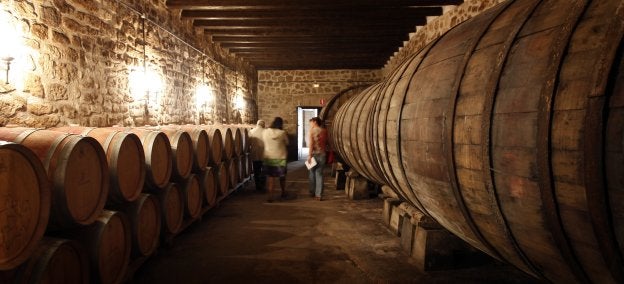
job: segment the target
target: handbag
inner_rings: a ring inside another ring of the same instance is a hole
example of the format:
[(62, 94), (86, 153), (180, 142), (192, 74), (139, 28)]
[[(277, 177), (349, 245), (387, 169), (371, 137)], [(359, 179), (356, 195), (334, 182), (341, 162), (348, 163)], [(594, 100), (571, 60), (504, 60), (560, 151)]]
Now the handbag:
[(326, 151), (326, 157), (327, 159), (326, 164), (330, 164), (334, 163), (335, 159), (335, 155), (334, 151), (330, 150), (328, 151)]

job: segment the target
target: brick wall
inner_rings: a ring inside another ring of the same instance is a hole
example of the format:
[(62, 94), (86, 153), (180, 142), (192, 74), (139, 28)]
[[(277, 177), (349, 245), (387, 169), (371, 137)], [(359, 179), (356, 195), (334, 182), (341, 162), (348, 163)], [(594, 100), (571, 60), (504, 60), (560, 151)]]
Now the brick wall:
[[(0, 11), (5, 19), (2, 24), (14, 27), (20, 40), (17, 55), (11, 66), (11, 85), (3, 85), (5, 67), (0, 60), (0, 125), (13, 124), (35, 127), (50, 127), (68, 124), (91, 126), (130, 125), (212, 122), (252, 122), (256, 120), (256, 86), (257, 74), (254, 68), (228, 54), (210, 41), (209, 37), (194, 29), (189, 21), (180, 20), (179, 11), (167, 10), (164, 0), (120, 0), (135, 9), (144, 12), (146, 17), (165, 29), (146, 21), (144, 30), (141, 16), (115, 0), (0, 0)], [(130, 95), (129, 76), (130, 66), (142, 66), (144, 46), (148, 67), (161, 76), (163, 88), (146, 112), (144, 101)], [(195, 103), (195, 87), (204, 80), (213, 88), (214, 105), (203, 109), (200, 116)], [(235, 107), (236, 96), (242, 96), (247, 104), (241, 110)], [(186, 45), (180, 38), (202, 51), (205, 55)]]
[(464, 3), (458, 6), (445, 6), (443, 15), (436, 17), (429, 17), (427, 25), (419, 27), (410, 37), (409, 41), (393, 56), (389, 60), (382, 70), (383, 75), (386, 76), (410, 55), (416, 53), (428, 44), (442, 35), (452, 28), (465, 21), (507, 0), (465, 0)]

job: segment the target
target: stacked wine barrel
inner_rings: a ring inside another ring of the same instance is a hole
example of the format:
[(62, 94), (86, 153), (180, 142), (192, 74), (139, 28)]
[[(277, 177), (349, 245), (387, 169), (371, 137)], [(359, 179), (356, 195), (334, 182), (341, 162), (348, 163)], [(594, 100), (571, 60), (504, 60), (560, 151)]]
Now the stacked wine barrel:
[[(243, 168), (247, 159), (244, 143), (244, 127), (231, 125), (223, 126), (167, 125), (169, 126), (127, 128), (119, 127), (97, 128), (70, 126), (51, 129), (36, 129), (20, 127), (0, 127), (0, 226), (10, 229), (0, 239), (0, 283), (123, 283), (130, 263), (138, 263), (153, 254), (161, 243), (169, 240), (191, 223), (199, 220), (202, 214), (213, 207), (247, 177)], [(221, 134), (221, 129), (230, 136), (226, 139)]]
[(216, 143), (221, 143), (222, 147), (221, 158), (220, 162), (216, 160), (211, 164), (216, 170), (217, 174), (216, 179), (220, 194), (225, 195), (232, 190), (240, 186), (251, 174), (247, 169), (246, 162), (249, 158), (248, 141), (248, 137), (247, 133), (249, 129), (249, 125), (212, 125), (208, 126), (202, 126), (211, 136), (211, 141), (221, 141)]
[(340, 155), (358, 172), (372, 181), (391, 186), (399, 195), (459, 237), (496, 258), (506, 261), (535, 276), (556, 283), (624, 283), (624, 174), (624, 44), (624, 2), (617, 0), (585, 1), (556, 0), (552, 1), (516, 0), (506, 2), (456, 27), (409, 58), (384, 81), (372, 86), (345, 104), (336, 115), (331, 136)]

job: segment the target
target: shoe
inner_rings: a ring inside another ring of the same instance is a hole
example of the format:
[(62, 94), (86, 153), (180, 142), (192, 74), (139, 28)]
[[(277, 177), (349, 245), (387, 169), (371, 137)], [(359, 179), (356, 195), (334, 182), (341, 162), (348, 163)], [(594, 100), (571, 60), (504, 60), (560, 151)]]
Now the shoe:
[(314, 198), (318, 201), (322, 201), (322, 198), (320, 197), (316, 197)]

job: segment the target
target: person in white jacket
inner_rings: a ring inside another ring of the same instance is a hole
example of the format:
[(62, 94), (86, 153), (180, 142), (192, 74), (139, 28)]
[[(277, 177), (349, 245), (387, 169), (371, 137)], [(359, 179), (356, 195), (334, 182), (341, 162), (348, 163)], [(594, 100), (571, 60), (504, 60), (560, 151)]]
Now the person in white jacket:
[(265, 130), (263, 134), (264, 150), (264, 166), (265, 172), (268, 178), (267, 183), (269, 197), (268, 202), (273, 202), (274, 183), (275, 178), (279, 178), (282, 199), (286, 197), (285, 184), (286, 179), (287, 153), (288, 137), (286, 131), (283, 130), (283, 121), (281, 117), (276, 117), (269, 128)]
[(264, 146), (263, 137), (265, 129), (265, 121), (258, 119), (256, 127), (249, 131), (250, 151), (250, 156), (252, 160), (253, 164), (253, 170), (255, 185), (257, 191), (262, 192), (266, 190), (265, 186), (266, 184), (266, 176), (263, 170), (263, 164)]

